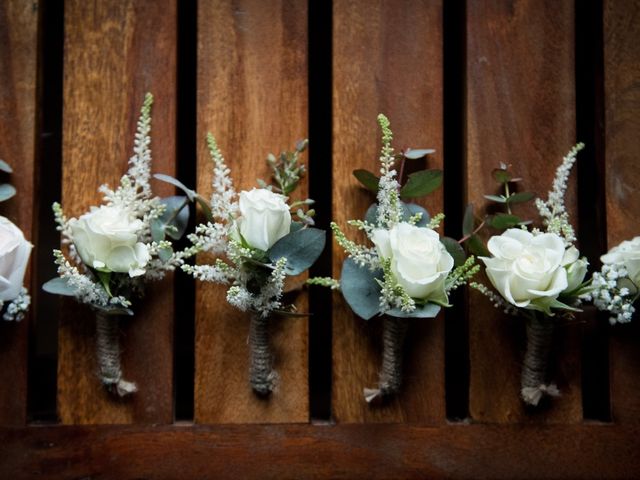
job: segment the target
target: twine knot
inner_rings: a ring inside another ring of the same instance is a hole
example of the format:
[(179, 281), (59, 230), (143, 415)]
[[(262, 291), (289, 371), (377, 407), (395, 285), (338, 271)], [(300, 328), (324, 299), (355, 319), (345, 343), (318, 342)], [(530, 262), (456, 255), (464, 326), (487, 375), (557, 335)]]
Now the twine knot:
[(536, 316), (527, 321), (526, 334), (527, 332), (527, 347), (524, 360), (521, 378), (521, 396), (526, 404), (534, 406), (538, 405), (543, 396), (548, 395), (556, 398), (560, 393), (556, 385), (546, 383), (547, 366), (552, 344), (554, 325), (552, 320)]

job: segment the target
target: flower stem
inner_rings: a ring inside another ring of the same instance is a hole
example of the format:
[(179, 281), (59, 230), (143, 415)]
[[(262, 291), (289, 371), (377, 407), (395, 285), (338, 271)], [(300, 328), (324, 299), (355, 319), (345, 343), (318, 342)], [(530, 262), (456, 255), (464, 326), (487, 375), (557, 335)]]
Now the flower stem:
[(273, 391), (276, 381), (277, 375), (272, 366), (272, 357), (269, 344), (268, 327), (268, 318), (264, 318), (257, 314), (252, 314), (250, 322), (250, 331), (249, 335), (250, 351), (250, 383), (255, 393), (262, 396), (267, 396)]
[(365, 399), (370, 402), (379, 397), (384, 397), (396, 394), (399, 391), (402, 384), (402, 362), (404, 341), (408, 325), (407, 319), (394, 317), (385, 317), (383, 323), (383, 353), (382, 364), (378, 389), (365, 389)]
[(96, 351), (99, 369), (100, 380), (110, 392), (115, 393), (119, 396), (122, 397), (137, 391), (135, 383), (125, 381), (122, 377), (122, 373), (120, 359), (120, 351), (118, 321), (118, 317), (99, 311), (96, 314)]
[(537, 406), (543, 395), (558, 396), (559, 392), (556, 386), (551, 384), (546, 384), (547, 367), (552, 344), (554, 327), (553, 320), (546, 317), (541, 317), (537, 315), (532, 315), (527, 321), (526, 327), (527, 339), (527, 347), (522, 370), (521, 379), (521, 394), (524, 401), (527, 405)]

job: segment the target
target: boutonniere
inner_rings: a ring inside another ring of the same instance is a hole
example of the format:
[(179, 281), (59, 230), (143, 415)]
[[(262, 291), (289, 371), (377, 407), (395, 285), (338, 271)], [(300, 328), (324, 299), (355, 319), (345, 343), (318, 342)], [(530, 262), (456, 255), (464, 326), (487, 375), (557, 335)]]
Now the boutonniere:
[(508, 166), (503, 164), (491, 174), (504, 190), (502, 195), (484, 195), (488, 199), (504, 207), (506, 211), (486, 217), (482, 223), (504, 232), (489, 238), (486, 255), (479, 257), (485, 266), (485, 272), (495, 291), (480, 283), (470, 284), (487, 296), (494, 305), (508, 313), (526, 320), (527, 345), (521, 376), (521, 395), (525, 403), (536, 406), (544, 395), (559, 396), (557, 387), (547, 381), (546, 374), (555, 326), (561, 319), (572, 319), (582, 303), (581, 297), (589, 291), (588, 282), (584, 282), (588, 265), (586, 258), (581, 256), (574, 244), (576, 239), (564, 201), (569, 176), (578, 152), (585, 146), (579, 143), (564, 158), (557, 170), (552, 189), (548, 194), (548, 200), (536, 199), (535, 204), (544, 228), (528, 228), (530, 221), (524, 221), (512, 212), (513, 205), (533, 199), (534, 195), (528, 192), (513, 193), (511, 187), (522, 179), (513, 177)]
[(152, 96), (147, 93), (142, 107), (134, 142), (134, 154), (129, 161), (129, 171), (120, 179), (120, 184), (115, 190), (106, 185), (100, 186), (100, 192), (104, 194), (104, 204), (92, 208), (77, 218), (67, 218), (58, 202), (53, 205), (55, 219), (62, 237), (62, 244), (67, 247), (67, 255), (61, 250), (54, 250), (55, 262), (58, 266), (58, 277), (44, 284), (43, 289), (50, 293), (70, 296), (94, 310), (96, 319), (96, 349), (100, 380), (110, 391), (122, 396), (135, 392), (137, 385), (124, 379), (121, 368), (118, 329), (118, 318), (123, 315), (133, 315), (131, 308), (133, 299), (142, 296), (145, 284), (151, 280), (158, 280), (181, 263), (181, 254), (174, 254), (170, 239), (178, 239), (184, 232), (188, 218), (186, 203), (179, 197), (160, 198), (153, 195), (150, 184), (151, 166), (150, 136)]
[(273, 368), (268, 331), (270, 318), (280, 315), (307, 315), (297, 312), (293, 304), (286, 304), (283, 298), (286, 277), (302, 274), (317, 260), (325, 245), (325, 232), (312, 227), (314, 211), (308, 208), (314, 201), (307, 199), (292, 202), (290, 198), (306, 168), (299, 161), (308, 141), (299, 142), (294, 151), (281, 153), (278, 158), (269, 154), (267, 161), (272, 171), (272, 183), (258, 181), (259, 187), (237, 193), (230, 177), (230, 172), (213, 136), (209, 134), (207, 139), (209, 151), (213, 162), (213, 194), (209, 205), (195, 192), (168, 176), (157, 176), (179, 186), (203, 206), (209, 221), (197, 226), (194, 234), (188, 236), (193, 245), (185, 251), (185, 257), (201, 252), (209, 252), (218, 256), (212, 264), (183, 265), (181, 269), (199, 280), (228, 285), (227, 302), (249, 315), (250, 384), (258, 395), (270, 395), (276, 384), (277, 374)]
[[(421, 206), (403, 201), (429, 194), (440, 186), (443, 172), (436, 170), (422, 170), (409, 175), (405, 184), (401, 185), (404, 162), (423, 157), (434, 150), (414, 149), (395, 155), (391, 145), (392, 135), (388, 118), (379, 114), (378, 121), (382, 131), (382, 149), (380, 159), (380, 177), (363, 170), (355, 170), (354, 176), (377, 195), (377, 202), (370, 206), (363, 220), (351, 220), (347, 224), (364, 232), (371, 244), (362, 245), (348, 239), (336, 223), (331, 224), (336, 241), (349, 255), (343, 264), (340, 281), (330, 278), (312, 278), (307, 283), (339, 289), (353, 312), (366, 321), (378, 315), (383, 315), (383, 356), (378, 389), (364, 389), (366, 402), (398, 393), (402, 380), (402, 349), (409, 318), (434, 318), (443, 307), (449, 307), (449, 293), (465, 283), (479, 270), (472, 257), (467, 258), (459, 242), (447, 237), (441, 237), (437, 230), (445, 215), (439, 213), (433, 217)], [(394, 167), (397, 161), (400, 165), (399, 174)]]
[(635, 312), (635, 303), (640, 296), (640, 237), (636, 237), (631, 240), (626, 240), (609, 250), (607, 254), (601, 256), (602, 270), (594, 273), (592, 277), (591, 290), (582, 297), (586, 300), (592, 300), (594, 304), (599, 310), (609, 312), (610, 316), (609, 320), (611, 324), (630, 322)]
[[(24, 278), (31, 251), (34, 246), (25, 238), (21, 229), (5, 217), (0, 216), (0, 311), (4, 320), (9, 321), (18, 321), (22, 320), (29, 307), (31, 299), (27, 289), (23, 285)], [(8, 183), (0, 184), (0, 203), (13, 197), (16, 193), (15, 187)], [(10, 175), (14, 171), (5, 161), (0, 159), (0, 171)]]

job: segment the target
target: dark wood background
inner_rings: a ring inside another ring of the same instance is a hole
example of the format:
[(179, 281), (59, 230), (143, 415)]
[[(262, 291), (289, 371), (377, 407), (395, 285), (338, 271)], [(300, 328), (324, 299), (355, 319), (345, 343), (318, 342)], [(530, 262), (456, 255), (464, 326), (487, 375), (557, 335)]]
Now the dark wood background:
[[(535, 412), (524, 408), (517, 394), (524, 343), (523, 323), (503, 316), (476, 293), (459, 294), (455, 306), (434, 320), (413, 322), (406, 349), (405, 387), (399, 396), (383, 406), (368, 406), (361, 388), (375, 384), (380, 355), (380, 324), (356, 319), (339, 296), (313, 290), (298, 298), (300, 308), (313, 310), (313, 317), (273, 322), (272, 339), (282, 383), (268, 401), (254, 397), (247, 382), (247, 320), (226, 304), (222, 287), (195, 283), (180, 272), (152, 288), (136, 316), (122, 325), (125, 370), (141, 389), (132, 399), (117, 402), (102, 390), (94, 371), (92, 318), (86, 309), (41, 293), (40, 285), (54, 274), (50, 250), (59, 242), (50, 211), (50, 202), (61, 199), (68, 213), (75, 216), (100, 199), (97, 189), (102, 182), (114, 184), (126, 169), (140, 104), (146, 91), (154, 92), (152, 135), (153, 171), (174, 174), (206, 195), (210, 194), (210, 163), (203, 138), (208, 130), (217, 136), (238, 187), (248, 188), (266, 174), (265, 154), (291, 148), (297, 139), (310, 137), (309, 171), (300, 194), (315, 197), (319, 226), (361, 216), (372, 199), (350, 174), (354, 168), (376, 169), (379, 146), (376, 115), (383, 111), (391, 120), (397, 148), (436, 148), (426, 166), (445, 170), (444, 188), (426, 200), (427, 209), (446, 212), (445, 232), (458, 237), (465, 203), (484, 207), (483, 195), (495, 188), (488, 172), (500, 162), (511, 163), (531, 191), (545, 195), (559, 161), (576, 141), (586, 142), (568, 193), (568, 205), (578, 227), (579, 244), (595, 269), (605, 249), (639, 233), (638, 186), (640, 182), (640, 0), (375, 0), (291, 1), (280, 0), (104, 0), (0, 0), (0, 157), (13, 165), (18, 196), (2, 205), (2, 214), (17, 222), (36, 246), (27, 278), (34, 299), (30, 316), (19, 324), (0, 322), (0, 478), (389, 478), (640, 478), (640, 323), (609, 327), (606, 316), (587, 309), (576, 323), (558, 329), (554, 373), (563, 395)], [(343, 252), (334, 242), (311, 274), (339, 275)], [(173, 193), (166, 185), (153, 184), (161, 196)]]

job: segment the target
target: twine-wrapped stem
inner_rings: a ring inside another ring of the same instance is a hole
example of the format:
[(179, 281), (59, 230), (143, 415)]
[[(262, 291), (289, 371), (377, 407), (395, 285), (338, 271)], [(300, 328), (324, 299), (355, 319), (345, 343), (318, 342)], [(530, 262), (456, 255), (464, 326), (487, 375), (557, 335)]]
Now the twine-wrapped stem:
[(527, 405), (537, 406), (541, 399), (545, 395), (556, 396), (560, 393), (555, 385), (546, 383), (547, 367), (552, 346), (554, 327), (553, 320), (547, 317), (536, 315), (529, 318), (526, 323), (527, 345), (521, 376), (521, 394), (524, 401)]
[(120, 348), (118, 322), (118, 316), (113, 315), (109, 315), (101, 311), (96, 311), (96, 352), (99, 369), (99, 376), (101, 381), (109, 391), (115, 393), (119, 396), (122, 397), (137, 391), (135, 383), (129, 382), (123, 379), (120, 360)]
[(408, 326), (408, 322), (406, 318), (391, 317), (385, 317), (383, 321), (383, 350), (379, 384), (377, 389), (364, 389), (365, 401), (370, 402), (379, 397), (389, 396), (397, 393), (401, 387), (402, 381), (402, 365), (404, 340)]
[(250, 349), (250, 382), (253, 389), (257, 394), (265, 396), (270, 394), (273, 390), (276, 382), (277, 375), (272, 366), (272, 357), (269, 343), (268, 326), (269, 319), (256, 314), (252, 314), (250, 321), (249, 343)]

